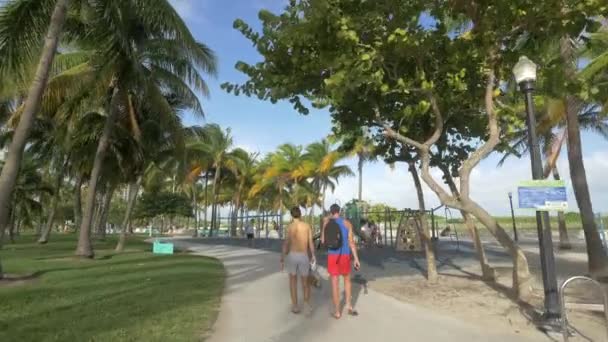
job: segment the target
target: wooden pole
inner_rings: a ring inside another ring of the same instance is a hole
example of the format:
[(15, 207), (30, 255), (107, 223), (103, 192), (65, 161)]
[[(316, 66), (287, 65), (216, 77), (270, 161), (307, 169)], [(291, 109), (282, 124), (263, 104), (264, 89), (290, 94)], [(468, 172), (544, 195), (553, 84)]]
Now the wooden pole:
[(390, 217), (390, 210), (389, 208), (385, 208), (384, 219), (384, 245), (387, 246), (387, 231), (388, 221)]
[(393, 234), (392, 223), (392, 217), (393, 216), (389, 217), (389, 223), (390, 239), (390, 244), (393, 248), (394, 246)]

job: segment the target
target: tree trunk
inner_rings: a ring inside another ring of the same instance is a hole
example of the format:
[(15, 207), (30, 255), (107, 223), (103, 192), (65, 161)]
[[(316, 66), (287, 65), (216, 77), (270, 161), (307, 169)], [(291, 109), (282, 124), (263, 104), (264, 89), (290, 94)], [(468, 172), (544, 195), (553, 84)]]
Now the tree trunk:
[(82, 221), (82, 215), (81, 196), (82, 198), (81, 192), (84, 178), (81, 174), (77, 177), (76, 184), (74, 190), (74, 225), (76, 229), (79, 229)]
[(105, 193), (103, 197), (102, 203), (102, 207), (99, 224), (97, 228), (98, 236), (99, 239), (104, 240), (106, 237), (106, 231), (107, 219), (109, 215), (111, 204), (112, 199), (115, 191), (115, 187), (110, 185), (108, 189)]
[[(494, 281), (496, 278), (495, 270), (489, 265), (478, 231), (472, 219), (470, 214), (462, 210), (459, 210), (473, 242), (482, 271), (482, 279), (486, 281)], [(445, 182), (448, 186), (454, 197), (459, 198), (460, 196), (459, 192), (450, 173), (449, 169), (445, 165), (438, 166), (443, 173)]]
[(491, 233), (504, 248), (507, 249), (513, 260), (513, 288), (516, 292), (516, 295), (522, 298), (528, 298), (531, 292), (531, 277), (529, 272), (528, 263), (524, 253), (513, 241), (503, 228), (498, 223), (491, 215), (476, 203), (473, 200), (463, 201), (463, 210), (470, 213), (480, 221)]
[(34, 122), (36, 113), (38, 112), (47, 83), (63, 24), (65, 20), (69, 0), (57, 0), (51, 17), (49, 26), (40, 58), (33, 81), (28, 91), (27, 97), (24, 103), (22, 114), (6, 154), (5, 162), (0, 175), (0, 224), (8, 222), (9, 212), (13, 193), (19, 173), (23, 154), (31, 128)]
[(231, 224), (231, 234), (230, 232), (231, 237), (236, 237), (237, 229), (238, 215), (239, 209), (241, 206), (241, 194), (243, 190), (242, 186), (239, 186), (239, 188), (236, 195), (234, 209), (232, 213)]
[(10, 213), (10, 220), (8, 229), (9, 233), (9, 239), (12, 245), (13, 244), (15, 243), (14, 235), (14, 231), (16, 224), (16, 220), (15, 216), (16, 216), (14, 207), (12, 207)]
[(67, 168), (69, 157), (66, 157), (64, 162), (61, 168), (58, 173), (57, 177), (55, 181), (55, 186), (51, 206), (44, 229), (41, 234), (38, 240), (39, 244), (47, 244), (54, 224), (57, 209), (60, 199), (60, 192), (65, 172)]
[(205, 231), (208, 227), (208, 175), (206, 170), (205, 179), (205, 184), (204, 193), (205, 191), (204, 198), (204, 211), (203, 215), (204, 225), (204, 229)]
[[(193, 201), (194, 221), (194, 231), (193, 236), (194, 238), (198, 237), (198, 210), (197, 191), (196, 187), (197, 185), (197, 181), (196, 180), (193, 184)], [(188, 226), (189, 224), (189, 217), (188, 219)]]
[(362, 200), (362, 193), (363, 179), (362, 177), (364, 160), (363, 156), (360, 152), (358, 155), (358, 201), (361, 202)]
[[(589, 191), (583, 159), (582, 144), (580, 134), (579, 113), (577, 101), (573, 96), (566, 96), (566, 101), (565, 106), (566, 110), (568, 158), (571, 180), (576, 199), (579, 209), (587, 246), (588, 262), (589, 272), (595, 277), (608, 277), (608, 262), (606, 253), (596, 225), (591, 199)], [(563, 61), (566, 66), (564, 72), (568, 81), (574, 79), (576, 71), (576, 60), (574, 54), (573, 48), (570, 43), (570, 37), (563, 37), (560, 43), (560, 54)]]
[(428, 222), (427, 218), (423, 191), (420, 179), (414, 162), (409, 162), (409, 172), (411, 173), (417, 193), (422, 231), (420, 232), (424, 245), (427, 264), (427, 281), (432, 284), (437, 283), (438, 279), (435, 256), (433, 245), (433, 243), (428, 235), (429, 231)]
[(485, 142), (464, 161), (459, 171), (460, 185), (460, 197), (458, 198), (446, 192), (444, 188), (436, 182), (430, 171), (431, 160), (430, 155), (430, 149), (439, 139), (443, 133), (444, 121), (442, 113), (434, 93), (428, 93), (430, 103), (435, 116), (435, 130), (432, 136), (423, 143), (418, 142), (402, 135), (393, 130), (390, 126), (384, 124), (385, 135), (417, 149), (422, 163), (422, 178), (429, 187), (439, 198), (442, 204), (471, 214), (481, 222), (495, 237), (498, 241), (511, 255), (513, 263), (513, 286), (516, 296), (521, 299), (528, 297), (531, 290), (530, 283), (531, 279), (526, 256), (520, 248), (516, 246), (508, 235), (490, 214), (469, 197), (470, 189), (470, 176), (473, 169), (484, 158), (492, 152), (500, 141), (500, 129), (494, 106), (494, 93), (496, 80), (493, 68), (489, 68), (484, 101), (488, 118), (488, 136)]
[(219, 188), (219, 182), (221, 174), (221, 170), (218, 166), (215, 173), (212, 194), (213, 199), (211, 200), (213, 201), (212, 206), (212, 214), (210, 231), (209, 235), (213, 237), (213, 230), (217, 228), (217, 203)]
[(567, 109), (568, 142), (568, 153), (570, 172), (573, 189), (580, 213), (587, 246), (588, 262), (589, 273), (597, 277), (604, 277), (608, 276), (608, 260), (596, 224), (584, 166), (583, 157), (578, 118), (578, 113), (571, 109)]
[(126, 242), (126, 236), (129, 231), (130, 221), (132, 213), (136, 200), (139, 189), (142, 179), (140, 176), (137, 181), (129, 183), (128, 194), (128, 199), (126, 212), (122, 222), (121, 229), (121, 233), (117, 245), (115, 249), (116, 252), (121, 252), (124, 250), (124, 246)]
[(325, 212), (325, 204), (326, 194), (327, 186), (328, 185), (324, 184), (322, 190), (322, 211)]
[(109, 146), (116, 115), (118, 111), (117, 105), (114, 103), (118, 97), (119, 87), (115, 86), (105, 123), (103, 132), (100, 138), (95, 156), (94, 163), (90, 176), (88, 189), (82, 221), (80, 228), (78, 243), (75, 254), (82, 257), (91, 258), (95, 256), (91, 245), (90, 236), (97, 186), (102, 170), (106, 152)]
[[(558, 213), (559, 240), (560, 238), (559, 248), (565, 250), (572, 249), (572, 246), (569, 240), (568, 232), (567, 228), (565, 215), (563, 211), (559, 211)], [(552, 171), (554, 180), (559, 180), (561, 179), (558, 171), (556, 166)]]
[(97, 193), (95, 201), (95, 209), (94, 213), (92, 226), (91, 228), (97, 238), (98, 234), (99, 236), (99, 232), (98, 229), (100, 225), (101, 216), (103, 208), (103, 198), (106, 190), (102, 190)]

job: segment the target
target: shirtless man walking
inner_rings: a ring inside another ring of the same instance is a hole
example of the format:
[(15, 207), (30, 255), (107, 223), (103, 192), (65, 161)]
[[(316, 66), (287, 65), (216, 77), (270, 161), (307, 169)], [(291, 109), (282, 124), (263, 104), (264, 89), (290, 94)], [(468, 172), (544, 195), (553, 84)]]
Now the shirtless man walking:
[(316, 263), (311, 226), (301, 220), (301, 211), (299, 207), (295, 207), (290, 211), (293, 221), (288, 228), (288, 232), (282, 247), (281, 264), (281, 270), (286, 269), (289, 274), (290, 287), (292, 306), (292, 311), (295, 315), (301, 311), (298, 305), (297, 286), (298, 275), (301, 280), (304, 296), (304, 301), (308, 311), (312, 311), (312, 307), (310, 303), (311, 291), (308, 279), (311, 263)]

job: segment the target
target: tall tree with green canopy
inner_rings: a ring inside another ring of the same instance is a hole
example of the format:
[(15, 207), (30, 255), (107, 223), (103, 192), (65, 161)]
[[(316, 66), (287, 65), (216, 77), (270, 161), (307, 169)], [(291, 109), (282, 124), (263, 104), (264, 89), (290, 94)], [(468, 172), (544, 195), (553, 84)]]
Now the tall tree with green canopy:
[(198, 141), (194, 141), (188, 144), (188, 151), (194, 156), (196, 152), (200, 163), (201, 171), (204, 169), (203, 164), (208, 163), (209, 167), (213, 168), (215, 172), (212, 187), (211, 198), (212, 196), (212, 205), (211, 232), (218, 226), (217, 209), (218, 200), (223, 172), (232, 161), (230, 153), (232, 151), (233, 139), (229, 129), (225, 131), (217, 124), (210, 124), (203, 127), (201, 134), (201, 139)]
[[(226, 90), (271, 100), (288, 99), (301, 113), (309, 112), (301, 98), (308, 98), (315, 107), (330, 106), (334, 121), (351, 130), (364, 126), (376, 127), (376, 132), (416, 148), (420, 155), (423, 180), (438, 196), (444, 204), (470, 213), (483, 223), (513, 258), (513, 284), (518, 294), (524, 296), (529, 293), (529, 272), (525, 255), (487, 211), (470, 198), (470, 174), (483, 158), (493, 151), (500, 138), (500, 126), (519, 119), (503, 115), (495, 109), (495, 99), (500, 93), (498, 86), (502, 80), (511, 79), (511, 67), (522, 52), (532, 56), (537, 53), (536, 42), (581, 28), (589, 21), (588, 3), (562, 14), (557, 0), (539, 3), (525, 0), (505, 3), (489, 4), (467, 1), (424, 2), (378, 1), (318, 1), (292, 1), (279, 17), (266, 11), (259, 12), (263, 27), (262, 34), (255, 32), (245, 23), (237, 20), (234, 25), (256, 46), (265, 61), (254, 65), (239, 62), (236, 67), (250, 77), (243, 85), (224, 84)], [(431, 147), (439, 140), (451, 120), (457, 120), (455, 108), (486, 117), (487, 130), (482, 143), (463, 163), (458, 173), (460, 185), (459, 196), (450, 195), (430, 174)], [(418, 118), (432, 118), (434, 131), (420, 142), (409, 137), (410, 127), (406, 124)], [(454, 19), (460, 19), (469, 24), (470, 30), (459, 33), (447, 28)], [(422, 16), (428, 19), (426, 24), (421, 23)]]
[(0, 10), (0, 79), (17, 79), (21, 81), (27, 78), (27, 66), (35, 60), (38, 53), (44, 32), (47, 32), (41, 52), (37, 68), (26, 98), (23, 104), (23, 111), (11, 143), (8, 149), (4, 166), (0, 175), (0, 230), (4, 229), (8, 219), (10, 207), (10, 201), (18, 176), (24, 149), (36, 114), (39, 110), (65, 19), (69, 1), (63, 0), (51, 1), (28, 1), (16, 0), (4, 5)]
[(235, 148), (231, 153), (231, 162), (228, 167), (233, 174), (236, 180), (234, 195), (232, 200), (234, 204), (234, 208), (231, 219), (231, 236), (236, 236), (237, 228), (237, 223), (238, 213), (242, 207), (248, 191), (253, 183), (253, 178), (257, 171), (256, 166), (258, 154), (254, 153), (250, 153), (240, 148)]
[[(171, 94), (179, 97), (196, 113), (202, 114), (201, 106), (196, 95), (189, 86), (206, 95), (207, 88), (202, 76), (203, 72), (211, 74), (215, 73), (215, 58), (209, 49), (195, 40), (183, 21), (167, 0), (144, 1), (138, 0), (79, 2), (70, 16), (63, 35), (72, 45), (95, 51), (94, 58), (69, 70), (70, 80), (83, 90), (74, 97), (81, 98), (85, 95), (100, 99), (99, 105), (105, 109), (106, 121), (95, 156), (94, 164), (91, 173), (76, 255), (93, 257), (90, 241), (90, 232), (96, 189), (116, 117), (134, 107), (131, 100), (133, 96), (140, 100), (136, 113), (146, 106), (171, 116), (175, 113), (165, 95)], [(43, 11), (36, 11), (31, 1), (19, 0), (20, 12), (3, 12), (4, 23), (10, 23), (20, 17), (25, 32), (17, 37), (40, 37), (44, 33), (40, 31)], [(19, 44), (1, 44), (0, 48), (7, 49), (17, 46), (32, 54), (36, 47), (35, 43), (24, 45), (18, 39)], [(10, 36), (12, 43), (17, 38)], [(67, 0), (59, 2), (67, 5)], [(19, 16), (25, 12), (28, 16)]]
[(312, 185), (316, 192), (321, 194), (321, 199), (322, 209), (325, 210), (325, 202), (326, 192), (328, 188), (333, 192), (339, 179), (345, 176), (352, 176), (353, 172), (348, 166), (336, 164), (347, 156), (337, 150), (333, 150), (331, 145), (326, 139), (320, 142), (316, 142), (306, 146), (306, 151), (303, 157), (304, 174), (309, 174), (312, 178)]
[(347, 152), (357, 157), (358, 188), (358, 199), (361, 203), (363, 200), (363, 167), (366, 162), (372, 162), (377, 159), (374, 142), (367, 134), (366, 130), (362, 128), (361, 130), (349, 132), (339, 136), (332, 135), (329, 139), (340, 141), (341, 145), (338, 150), (348, 151)]

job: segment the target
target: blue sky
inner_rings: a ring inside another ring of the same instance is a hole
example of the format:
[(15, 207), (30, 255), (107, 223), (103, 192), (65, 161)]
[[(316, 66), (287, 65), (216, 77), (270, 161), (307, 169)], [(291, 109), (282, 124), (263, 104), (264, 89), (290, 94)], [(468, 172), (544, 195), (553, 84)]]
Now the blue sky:
[[(242, 82), (246, 77), (234, 69), (235, 63), (240, 60), (250, 63), (261, 61), (260, 57), (248, 41), (231, 27), (236, 18), (242, 19), (254, 28), (260, 27), (257, 12), (263, 8), (277, 13), (288, 0), (171, 0), (178, 12), (183, 16), (196, 38), (210, 46), (217, 54), (219, 62), (219, 76), (209, 81), (211, 97), (202, 101), (206, 115), (205, 119), (189, 117), (185, 120), (187, 124), (217, 123), (232, 130), (236, 145), (251, 151), (269, 152), (285, 142), (304, 145), (321, 139), (329, 134), (331, 127), (330, 117), (327, 111), (312, 111), (309, 115), (303, 116), (294, 111), (289, 103), (273, 104), (253, 98), (228, 94), (219, 88), (222, 82)], [(530, 178), (530, 165), (528, 157), (521, 160), (511, 159), (500, 168), (496, 168), (498, 156), (490, 156), (479, 165), (472, 175), (472, 197), (493, 214), (503, 215), (509, 212), (507, 192), (516, 190), (517, 182)], [(416, 207), (416, 198), (410, 177), (404, 165), (399, 165), (392, 171), (382, 162), (367, 165), (364, 171), (364, 198), (375, 203), (384, 202), (400, 208)], [(593, 134), (583, 134), (586, 169), (595, 211), (608, 212), (608, 182), (604, 179), (608, 172), (608, 142)], [(328, 197), (328, 202), (338, 199), (342, 204), (356, 196), (356, 178), (342, 179), (336, 192)], [(569, 183), (569, 174), (565, 148), (558, 163), (562, 177)], [(438, 204), (436, 197), (426, 188), (426, 206), (434, 206)], [(569, 186), (570, 209), (577, 210), (574, 197)], [(355, 170), (355, 160), (347, 160), (347, 164)]]

